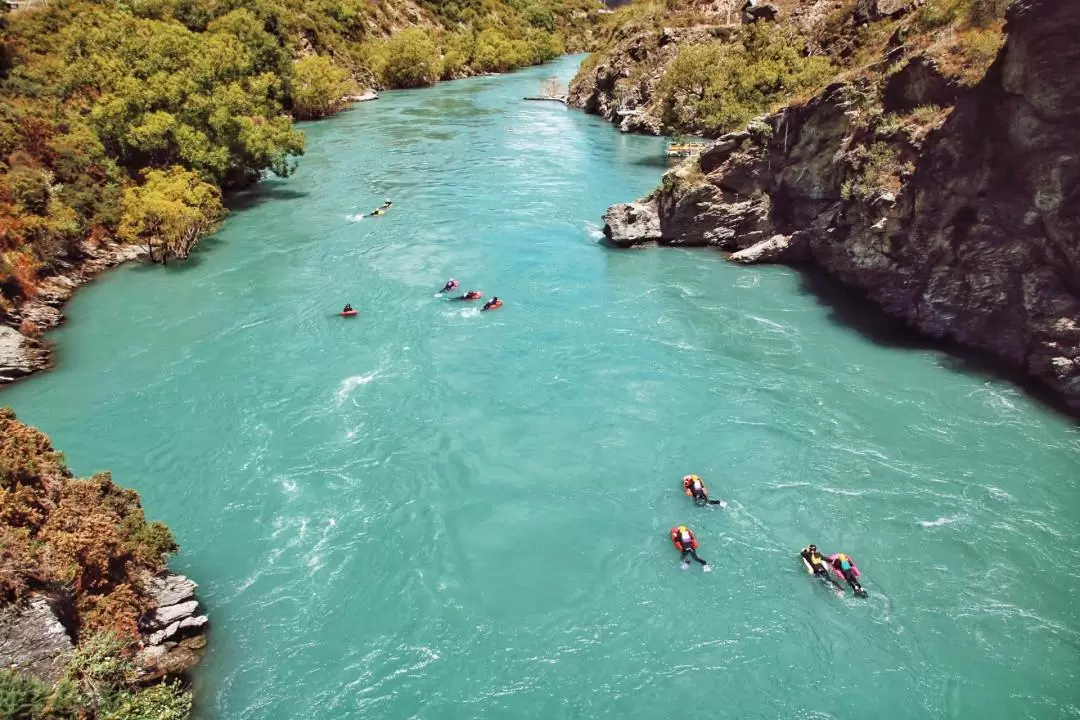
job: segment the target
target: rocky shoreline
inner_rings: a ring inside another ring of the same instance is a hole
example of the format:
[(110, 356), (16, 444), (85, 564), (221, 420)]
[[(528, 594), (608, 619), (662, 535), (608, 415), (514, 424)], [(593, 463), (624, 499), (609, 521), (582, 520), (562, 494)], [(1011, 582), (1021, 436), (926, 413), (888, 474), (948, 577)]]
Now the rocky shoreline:
[(968, 90), (953, 86), (927, 57), (896, 52), (887, 62), (902, 65), (882, 87), (884, 111), (900, 115), (924, 108), (941, 113), (924, 126), (892, 127), (874, 120), (866, 111), (868, 88), (858, 82), (835, 83), (807, 102), (755, 120), (746, 130), (719, 137), (702, 154), (666, 174), (660, 187), (638, 202), (613, 206), (605, 216), (605, 236), (620, 248), (646, 243), (682, 246), (712, 246), (731, 253), (733, 262), (810, 263), (926, 336), (990, 356), (1041, 381), (1075, 411), (1080, 409), (1080, 202), (1080, 79), (1074, 71), (1080, 61), (1080, 5), (1044, 0), (1018, 0), (1008, 11), (1007, 42), (984, 78)]
[(89, 282), (103, 272), (125, 262), (145, 258), (145, 250), (139, 247), (108, 241), (95, 244), (85, 243), (78, 248), (78, 258), (61, 264), (55, 274), (43, 280), (34, 297), (21, 303), (16, 309), (0, 315), (0, 386), (52, 366), (53, 351), (49, 344), (41, 338), (42, 333), (61, 324), (65, 318), (61, 309), (79, 287)]
[(151, 609), (146, 612), (138, 624), (143, 649), (136, 655), (136, 662), (142, 673), (142, 680), (147, 681), (182, 675), (200, 662), (207, 643), (208, 616), (201, 613), (195, 594), (197, 584), (184, 576), (169, 572), (146, 579), (142, 589), (152, 600)]
[[(208, 617), (199, 613), (199, 604), (195, 597), (196, 584), (184, 576), (169, 572), (145, 578), (139, 590), (151, 606), (139, 623), (139, 650), (135, 657), (139, 683), (150, 683), (166, 678), (181, 677), (200, 662), (207, 643)], [(56, 683), (63, 678), (76, 646), (75, 629), (68, 626), (64, 610), (64, 597), (34, 594), (20, 602), (0, 607), (0, 667), (35, 677), (49, 683)]]

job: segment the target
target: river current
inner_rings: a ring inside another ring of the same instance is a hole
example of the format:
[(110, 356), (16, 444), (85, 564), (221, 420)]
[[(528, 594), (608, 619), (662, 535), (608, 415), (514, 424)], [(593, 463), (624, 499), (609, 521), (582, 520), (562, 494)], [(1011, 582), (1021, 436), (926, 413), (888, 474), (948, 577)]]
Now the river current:
[[(265, 182), (239, 198), (225, 226), (185, 266), (125, 266), (78, 292), (58, 333), (58, 369), (0, 391), (0, 402), (49, 433), (78, 474), (106, 469), (141, 493), (148, 516), (168, 522), (183, 548), (172, 566), (196, 579), (212, 622), (210, 653), (194, 678), (201, 720), (603, 718), (619, 719), (1059, 718), (1080, 716), (1080, 436), (1076, 427), (1000, 380), (966, 370), (946, 355), (878, 332), (872, 313), (855, 330), (843, 300), (826, 302), (794, 270), (730, 265), (714, 252), (649, 249), (617, 252), (600, 244), (598, 219), (609, 204), (638, 197), (655, 185), (665, 164), (663, 139), (621, 136), (604, 122), (553, 103), (523, 103), (550, 74), (569, 79), (579, 57), (541, 68), (393, 93), (307, 128), (309, 149), (293, 178)], [(840, 597), (806, 574), (796, 554), (808, 541), (855, 558), (870, 598)], [(666, 532), (677, 522), (691, 525), (714, 572), (682, 571)], [(506, 303), (497, 313), (436, 295), (450, 276)], [(700, 473), (727, 509), (694, 507), (681, 492), (680, 477)], [(383, 217), (361, 217), (386, 198), (394, 205)], [(360, 316), (338, 317), (347, 301)]]

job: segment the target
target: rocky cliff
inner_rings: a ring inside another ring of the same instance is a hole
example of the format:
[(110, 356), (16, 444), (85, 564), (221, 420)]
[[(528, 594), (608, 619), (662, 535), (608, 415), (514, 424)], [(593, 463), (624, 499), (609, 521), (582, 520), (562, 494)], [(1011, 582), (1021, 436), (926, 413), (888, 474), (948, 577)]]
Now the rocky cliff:
[[(182, 675), (199, 661), (206, 643), (207, 618), (199, 609), (194, 582), (166, 570), (166, 558), (178, 548), (167, 528), (159, 523), (146, 521), (137, 493), (115, 485), (107, 474), (75, 479), (43, 433), (18, 421), (10, 410), (0, 409), (0, 674), (15, 672), (0, 679), (4, 684), (22, 683), (37, 696), (62, 695), (82, 709), (76, 714), (55, 717), (112, 717), (110, 707), (126, 702), (150, 682)], [(171, 684), (164, 692), (178, 708), (190, 704), (190, 697)], [(102, 662), (116, 668), (106, 682), (94, 674)]]
[(1060, 394), (1073, 409), (1080, 407), (1080, 150), (1080, 3), (1051, 0), (1016, 0), (1007, 15), (1007, 42), (982, 80), (964, 89), (944, 75), (927, 55), (896, 44), (883, 61), (892, 68), (883, 82), (858, 81), (833, 84), (803, 105), (789, 107), (752, 123), (748, 130), (722, 136), (701, 155), (667, 174), (661, 187), (640, 202), (611, 208), (605, 218), (607, 238), (618, 247), (650, 242), (678, 245), (709, 245), (734, 252), (733, 261), (811, 262), (919, 331), (990, 355), (1035, 377)]

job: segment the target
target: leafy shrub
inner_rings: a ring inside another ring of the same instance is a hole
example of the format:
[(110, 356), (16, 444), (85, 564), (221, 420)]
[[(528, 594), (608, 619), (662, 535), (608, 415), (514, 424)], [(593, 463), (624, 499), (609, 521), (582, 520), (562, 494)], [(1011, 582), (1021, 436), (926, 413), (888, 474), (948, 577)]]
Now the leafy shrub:
[(47, 437), (35, 429), (21, 424), (10, 410), (0, 410), (0, 595), (7, 600), (19, 599), (31, 583), (67, 587), (73, 591), (78, 622), (87, 629), (111, 630), (133, 636), (138, 618), (145, 609), (144, 600), (132, 589), (138, 577), (163, 571), (167, 554), (176, 550), (174, 539), (163, 525), (146, 522), (136, 492), (116, 486), (107, 472), (85, 479), (71, 479), (61, 454), (53, 451)]
[(178, 683), (167, 684), (163, 683), (137, 691), (121, 693), (115, 696), (110, 703), (99, 715), (100, 720), (186, 720), (189, 716), (192, 705), (191, 695), (181, 689)]
[(49, 182), (40, 171), (24, 167), (16, 167), (9, 172), (8, 179), (11, 195), (15, 201), (24, 212), (42, 215), (47, 213), (50, 197)]
[(129, 242), (145, 245), (152, 261), (157, 250), (157, 258), (164, 262), (170, 257), (186, 258), (201, 237), (211, 231), (224, 216), (225, 212), (218, 188), (200, 179), (199, 175), (177, 166), (164, 170), (151, 170), (146, 173), (146, 181), (142, 186), (130, 188), (124, 192), (124, 214), (117, 234)]
[(343, 98), (347, 95), (357, 93), (359, 89), (348, 71), (339, 67), (331, 60), (322, 56), (313, 55), (302, 58), (295, 63), (292, 87), (293, 115), (300, 119), (313, 119), (328, 116), (340, 110), (344, 106)]
[(412, 28), (396, 34), (383, 44), (383, 54), (378, 73), (384, 85), (393, 88), (405, 88), (420, 87), (432, 84), (440, 77), (440, 60), (438, 50), (433, 42), (424, 31)]
[(662, 102), (665, 122), (677, 129), (715, 134), (736, 128), (780, 101), (820, 85), (832, 76), (834, 70), (827, 58), (806, 56), (791, 31), (764, 23), (755, 23), (745, 27), (738, 41), (730, 43), (714, 42), (682, 47), (663, 75), (658, 89)]
[(21, 675), (9, 670), (0, 670), (0, 718), (7, 720), (75, 720), (83, 716), (80, 710), (82, 704), (78, 695), (69, 683), (61, 683), (53, 687), (33, 677)]

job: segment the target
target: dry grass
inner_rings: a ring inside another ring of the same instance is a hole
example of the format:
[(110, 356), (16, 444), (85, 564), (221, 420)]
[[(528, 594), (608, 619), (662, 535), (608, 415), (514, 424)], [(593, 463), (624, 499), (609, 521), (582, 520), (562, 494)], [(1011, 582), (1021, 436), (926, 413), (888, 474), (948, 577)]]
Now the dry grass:
[(972, 27), (961, 30), (949, 31), (929, 48), (928, 54), (936, 60), (945, 75), (957, 79), (961, 84), (969, 86), (975, 84), (983, 77), (997, 56), (1005, 41), (1004, 23), (1000, 21), (988, 27)]

